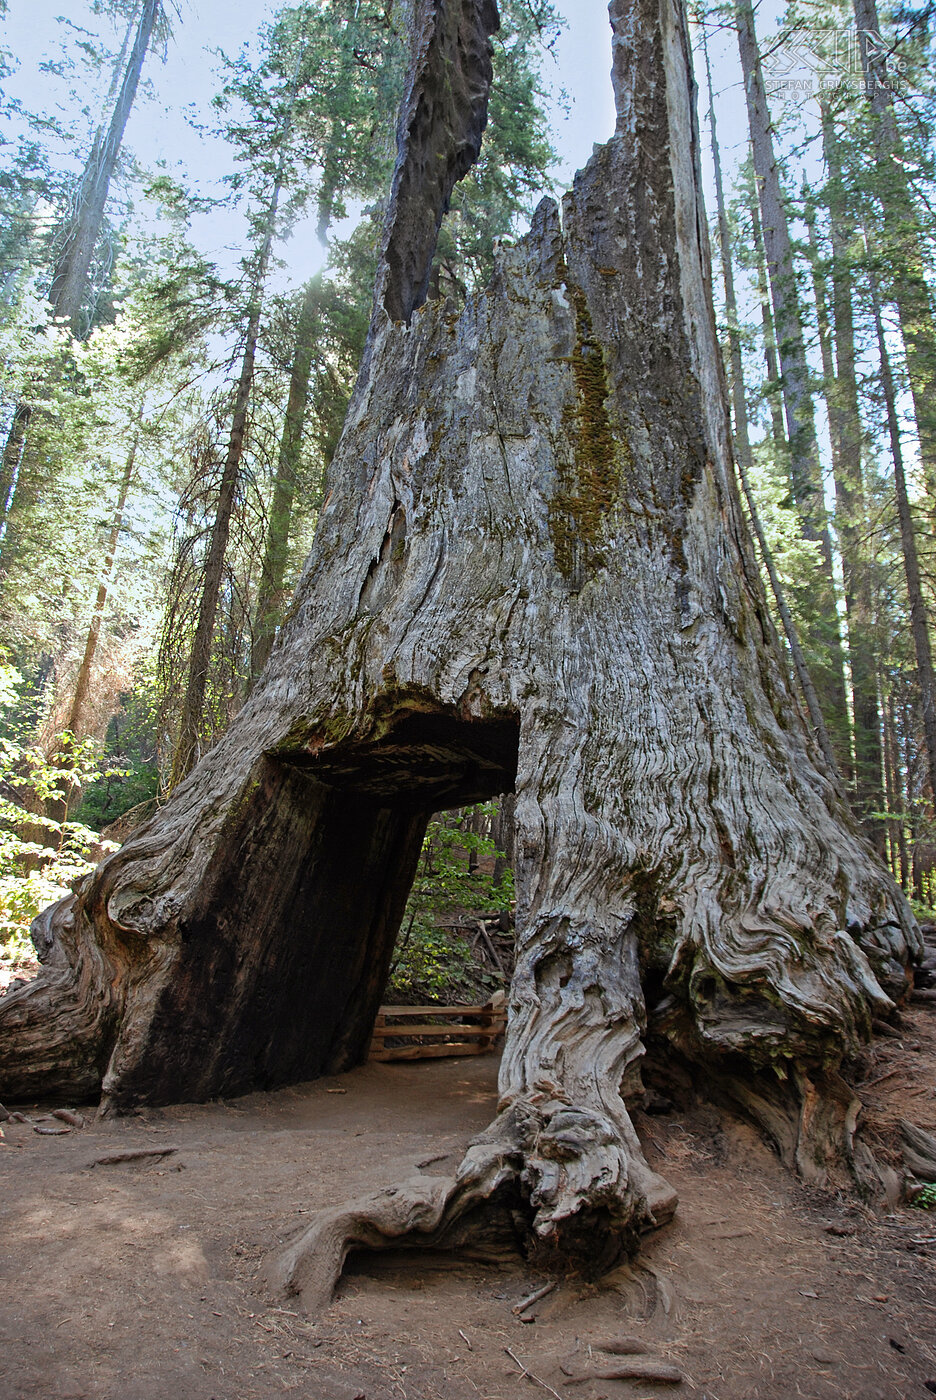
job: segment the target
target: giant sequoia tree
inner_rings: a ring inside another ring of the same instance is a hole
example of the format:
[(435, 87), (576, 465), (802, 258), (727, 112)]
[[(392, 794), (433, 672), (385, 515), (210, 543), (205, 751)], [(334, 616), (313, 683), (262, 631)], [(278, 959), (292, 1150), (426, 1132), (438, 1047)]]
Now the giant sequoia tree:
[(373, 322), (312, 552), (267, 667), (234, 725), (148, 824), (37, 925), (48, 968), (0, 1009), (0, 1064), (5, 1094), (103, 1093), (103, 1109), (239, 1092), (351, 1067), (363, 1058), (429, 813), (515, 789), (518, 953), (496, 1118), (452, 1178), (427, 1179), (321, 1220), (270, 1272), (320, 1297), (348, 1245), (405, 1233), (454, 1243), (483, 1216), (547, 1253), (607, 1262), (675, 1208), (674, 1192), (648, 1168), (626, 1106), (640, 1096), (642, 1060), (680, 1062), (765, 1125), (785, 1158), (806, 1174), (873, 1173), (873, 1158), (852, 1140), (857, 1105), (840, 1063), (902, 991), (920, 939), (904, 901), (860, 834), (792, 696), (739, 509), (711, 303), (709, 258), (698, 181), (694, 95), (684, 17), (675, 0), (611, 0), (617, 131), (577, 178), (562, 212), (545, 200), (526, 238), (499, 253), (491, 283), (463, 308), (424, 300), (439, 223), (454, 184), (476, 157), (485, 120), (494, 0), (421, 0)]

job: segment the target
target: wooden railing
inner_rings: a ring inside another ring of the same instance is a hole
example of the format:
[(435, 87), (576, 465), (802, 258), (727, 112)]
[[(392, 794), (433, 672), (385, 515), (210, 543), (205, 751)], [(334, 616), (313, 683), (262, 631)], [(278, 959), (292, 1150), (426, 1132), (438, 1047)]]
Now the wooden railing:
[(506, 1027), (506, 999), (503, 992), (499, 992), (484, 1006), (381, 1006), (376, 1020), (368, 1058), (378, 1061), (410, 1060), (484, 1054), (492, 1051)]

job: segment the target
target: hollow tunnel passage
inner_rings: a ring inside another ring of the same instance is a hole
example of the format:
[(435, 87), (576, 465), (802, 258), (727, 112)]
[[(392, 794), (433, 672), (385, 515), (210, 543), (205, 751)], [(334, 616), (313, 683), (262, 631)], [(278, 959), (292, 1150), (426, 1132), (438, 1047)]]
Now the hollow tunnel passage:
[(479, 802), (515, 787), (520, 725), (514, 716), (468, 720), (449, 712), (409, 711), (383, 725), (381, 738), (323, 746), (318, 735), (264, 758), (203, 879), (196, 904), (180, 922), (178, 960), (158, 999), (144, 1053), (111, 1094), (113, 1107), (214, 1097), (267, 1089), (351, 1068), (364, 1059), (430, 815), (436, 810)]

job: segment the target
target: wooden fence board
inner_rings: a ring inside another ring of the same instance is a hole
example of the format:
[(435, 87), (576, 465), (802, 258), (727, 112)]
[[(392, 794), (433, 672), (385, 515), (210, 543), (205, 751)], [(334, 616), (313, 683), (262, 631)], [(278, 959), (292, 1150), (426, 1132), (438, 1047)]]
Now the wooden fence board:
[[(381, 1006), (374, 1027), (369, 1058), (376, 1061), (409, 1060), (489, 1053), (506, 1028), (506, 1000), (503, 993), (499, 993), (484, 1006)], [(387, 1045), (389, 1039), (400, 1043)]]

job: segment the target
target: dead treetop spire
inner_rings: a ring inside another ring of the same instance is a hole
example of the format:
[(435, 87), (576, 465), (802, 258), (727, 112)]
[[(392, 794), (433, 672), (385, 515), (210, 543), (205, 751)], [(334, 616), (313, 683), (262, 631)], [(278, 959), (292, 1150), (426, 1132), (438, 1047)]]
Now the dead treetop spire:
[(478, 158), (488, 113), (488, 100), (493, 73), (490, 35), (500, 27), (496, 0), (422, 0), (414, 21), (414, 55), (398, 125), (398, 154), (392, 188), (378, 297), (392, 321), (409, 321), (413, 311), (425, 302), (441, 220), (447, 211), (455, 184), (466, 175)]

